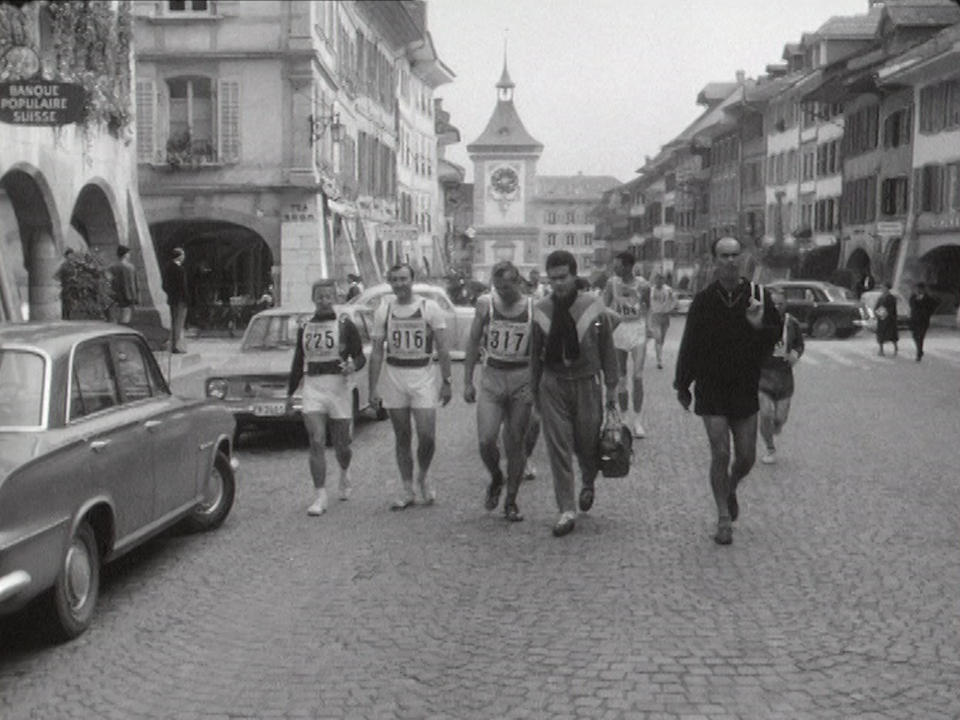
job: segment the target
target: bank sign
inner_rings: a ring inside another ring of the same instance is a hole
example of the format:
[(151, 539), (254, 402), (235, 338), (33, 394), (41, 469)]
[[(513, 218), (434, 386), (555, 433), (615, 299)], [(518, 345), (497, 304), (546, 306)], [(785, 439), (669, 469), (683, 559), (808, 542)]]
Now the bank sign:
[(84, 88), (77, 84), (42, 81), (21, 81), (15, 82), (0, 83), (0, 122), (24, 126), (60, 126), (78, 122), (83, 119), (86, 94)]

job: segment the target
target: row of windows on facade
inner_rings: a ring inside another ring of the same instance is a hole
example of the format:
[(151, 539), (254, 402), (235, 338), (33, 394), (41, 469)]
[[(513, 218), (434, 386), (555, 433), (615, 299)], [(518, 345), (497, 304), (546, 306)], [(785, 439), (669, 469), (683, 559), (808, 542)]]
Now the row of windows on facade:
[(399, 211), (399, 218), (401, 222), (417, 226), (423, 232), (433, 232), (433, 221), (430, 209), (431, 197), (424, 194), (418, 194), (414, 195), (401, 191), (398, 199)]
[(567, 211), (563, 213), (551, 210), (545, 212), (544, 218), (546, 224), (553, 225), (560, 223), (570, 225), (588, 222), (585, 215), (582, 217), (575, 211)]
[[(566, 233), (563, 236), (565, 246), (574, 247), (578, 245), (585, 246), (593, 246), (594, 236), (592, 233), (577, 234), (575, 233)], [(550, 247), (554, 247), (558, 246), (560, 236), (556, 233), (547, 233), (545, 239), (546, 245)]]

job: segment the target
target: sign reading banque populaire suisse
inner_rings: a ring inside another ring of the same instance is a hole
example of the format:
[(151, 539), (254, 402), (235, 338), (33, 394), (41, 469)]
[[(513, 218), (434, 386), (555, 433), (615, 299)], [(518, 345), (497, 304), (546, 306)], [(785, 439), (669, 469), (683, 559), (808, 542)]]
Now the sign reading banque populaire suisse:
[(30, 126), (59, 126), (79, 122), (83, 118), (86, 95), (84, 88), (78, 84), (37, 80), (0, 83), (0, 122), (17, 125)]

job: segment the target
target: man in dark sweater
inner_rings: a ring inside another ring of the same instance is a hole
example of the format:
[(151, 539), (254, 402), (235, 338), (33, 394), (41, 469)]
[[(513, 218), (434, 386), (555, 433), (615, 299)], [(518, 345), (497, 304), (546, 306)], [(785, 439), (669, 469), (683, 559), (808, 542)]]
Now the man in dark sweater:
[(923, 349), (925, 337), (928, 331), (932, 317), (935, 313), (940, 303), (939, 299), (928, 295), (925, 283), (919, 281), (909, 299), (910, 314), (909, 323), (916, 350), (915, 360), (920, 363), (924, 353)]
[(309, 436), (310, 446), (309, 466), (316, 493), (315, 499), (308, 509), (308, 514), (314, 516), (324, 514), (328, 504), (325, 482), (327, 471), (325, 449), (328, 425), (340, 471), (339, 486), (340, 500), (347, 500), (350, 492), (349, 467), (352, 458), (351, 443), (351, 425), (353, 418), (353, 374), (366, 364), (361, 335), (354, 323), (345, 315), (338, 317), (334, 309), (337, 290), (334, 279), (323, 279), (314, 284), (311, 291), (317, 312), (298, 329), (297, 342), (288, 385), (288, 405), (302, 381), (302, 416)]
[[(740, 513), (736, 492), (738, 484), (749, 472), (755, 462), (759, 404), (758, 391), (762, 364), (782, 335), (782, 320), (772, 301), (761, 286), (754, 285), (740, 276), (742, 244), (734, 238), (726, 237), (716, 241), (712, 249), (716, 264), (716, 281), (697, 294), (690, 307), (677, 361), (674, 385), (680, 404), (687, 410), (695, 396), (695, 414), (702, 416), (711, 447), (710, 480), (719, 515), (715, 540), (718, 544), (729, 545), (732, 541), (732, 523)], [(731, 464), (730, 440), (733, 436), (733, 460)], [(689, 392), (691, 382), (694, 386), (694, 396)]]
[(167, 296), (171, 317), (171, 329), (170, 352), (175, 353), (185, 353), (183, 337), (189, 304), (189, 291), (185, 265), (185, 251), (178, 246), (173, 251), (171, 260), (164, 269), (162, 280), (162, 286)]

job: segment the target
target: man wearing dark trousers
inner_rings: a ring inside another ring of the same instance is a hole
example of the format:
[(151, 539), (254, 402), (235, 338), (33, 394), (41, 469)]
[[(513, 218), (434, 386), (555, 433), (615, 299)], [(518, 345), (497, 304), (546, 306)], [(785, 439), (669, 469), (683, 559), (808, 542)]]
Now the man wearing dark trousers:
[(576, 516), (573, 458), (575, 454), (581, 471), (582, 485), (579, 497), (579, 507), (582, 512), (590, 511), (594, 501), (594, 482), (598, 472), (598, 444), (603, 415), (603, 389), (605, 385), (608, 408), (616, 408), (616, 389), (619, 378), (619, 368), (613, 338), (615, 319), (601, 300), (579, 289), (576, 260), (570, 252), (553, 251), (546, 260), (546, 270), (553, 292), (535, 305), (531, 353), (531, 383), (535, 405), (541, 418), (543, 433), (554, 479), (554, 489), (560, 517), (552, 532), (558, 538), (574, 530)]
[[(738, 484), (749, 472), (755, 462), (759, 405), (758, 392), (763, 361), (773, 350), (782, 333), (782, 320), (769, 294), (740, 276), (742, 245), (733, 237), (724, 237), (715, 242), (712, 249), (716, 264), (716, 280), (696, 295), (690, 307), (677, 361), (674, 385), (680, 404), (688, 410), (692, 399), (689, 385), (694, 384), (695, 412), (703, 418), (711, 449), (710, 481), (718, 513), (718, 524), (714, 539), (720, 545), (732, 544), (732, 523), (740, 513), (736, 492)], [(731, 435), (733, 442), (733, 458), (731, 462)]]
[(175, 353), (185, 353), (183, 338), (186, 318), (189, 305), (189, 291), (185, 265), (185, 252), (182, 248), (178, 247), (173, 250), (172, 259), (164, 269), (162, 286), (167, 296), (171, 317), (171, 329), (170, 352)]
[(919, 281), (909, 299), (910, 315), (909, 324), (916, 350), (915, 361), (920, 362), (924, 354), (923, 349), (924, 341), (930, 325), (931, 319), (940, 304), (940, 300), (927, 294), (927, 289), (925, 283)]

